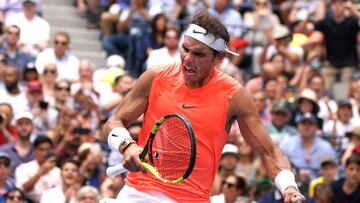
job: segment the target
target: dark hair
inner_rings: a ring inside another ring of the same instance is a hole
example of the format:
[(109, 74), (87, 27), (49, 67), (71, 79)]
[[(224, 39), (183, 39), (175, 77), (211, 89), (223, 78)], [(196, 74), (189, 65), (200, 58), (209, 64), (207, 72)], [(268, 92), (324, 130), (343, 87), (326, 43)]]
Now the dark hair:
[[(228, 44), (230, 40), (230, 36), (226, 28), (222, 22), (215, 16), (206, 11), (199, 11), (194, 17), (191, 23), (199, 26), (207, 30), (208, 31), (207, 35), (209, 34), (213, 35), (216, 39), (221, 38), (225, 40), (226, 44)], [(219, 53), (218, 51), (214, 50), (215, 55)]]
[(67, 158), (63, 160), (62, 160), (60, 164), (60, 168), (62, 169), (65, 164), (70, 163), (71, 163), (77, 166), (78, 168), (79, 166), (79, 162), (76, 160), (72, 158)]
[(22, 200), (26, 200), (26, 197), (24, 193), (20, 188), (15, 187), (10, 189), (5, 193), (4, 198), (4, 200), (7, 200), (9, 196), (10, 193), (15, 192), (16, 192), (16, 191), (20, 193), (20, 196), (24, 199)]
[[(150, 26), (151, 26), (151, 32), (150, 36), (152, 41), (157, 41), (156, 35), (159, 33), (164, 39), (165, 35), (166, 31), (167, 31), (166, 27), (166, 23), (167, 19), (165, 15), (163, 13), (159, 13), (154, 16)], [(164, 18), (165, 20), (165, 29), (162, 31), (158, 30), (157, 27), (157, 22), (160, 18)]]
[(238, 190), (242, 190), (244, 193), (245, 195), (247, 192), (247, 185), (246, 181), (244, 177), (235, 175), (236, 179), (236, 187)]
[(53, 145), (53, 141), (48, 137), (44, 135), (39, 135), (35, 140), (33, 144), (33, 147), (36, 148), (41, 144), (45, 143), (49, 143), (52, 147)]
[(348, 159), (347, 159), (345, 163), (345, 167), (347, 167), (351, 164), (355, 164), (359, 166), (360, 166), (360, 155), (356, 154), (351, 155)]

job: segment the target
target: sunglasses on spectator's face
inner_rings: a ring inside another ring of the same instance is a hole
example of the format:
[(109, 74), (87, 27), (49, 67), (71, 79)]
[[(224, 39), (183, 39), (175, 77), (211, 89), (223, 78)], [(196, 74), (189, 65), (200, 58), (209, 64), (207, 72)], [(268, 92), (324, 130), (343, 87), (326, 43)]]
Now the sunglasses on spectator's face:
[(45, 69), (44, 72), (44, 74), (48, 74), (48, 73), (52, 74), (56, 74), (56, 70), (50, 69)]
[(70, 87), (66, 87), (56, 86), (56, 90), (64, 90), (68, 92), (70, 92)]
[(17, 195), (9, 195), (8, 198), (10, 200), (20, 200), (21, 201), (25, 199), (21, 196)]
[(12, 32), (10, 31), (6, 33), (9, 35), (14, 35), (19, 36), (19, 32)]
[(59, 45), (66, 46), (68, 43), (65, 41), (55, 40), (55, 45)]
[(236, 187), (235, 186), (235, 184), (224, 181), (223, 180), (222, 185), (223, 185), (227, 187), (228, 188)]

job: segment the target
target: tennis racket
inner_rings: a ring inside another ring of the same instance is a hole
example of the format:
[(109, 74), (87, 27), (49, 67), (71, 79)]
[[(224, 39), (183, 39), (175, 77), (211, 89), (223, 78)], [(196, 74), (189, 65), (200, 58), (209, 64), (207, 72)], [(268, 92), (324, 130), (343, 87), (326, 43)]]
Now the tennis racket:
[[(153, 127), (148, 140), (142, 152), (139, 156), (145, 169), (153, 175), (164, 182), (176, 184), (183, 182), (191, 173), (195, 164), (196, 156), (196, 147), (195, 136), (190, 122), (183, 116), (179, 114), (172, 114), (162, 117)], [(127, 171), (121, 164), (107, 168), (106, 173), (110, 176), (114, 176)], [(145, 160), (146, 155), (148, 155), (148, 161)]]

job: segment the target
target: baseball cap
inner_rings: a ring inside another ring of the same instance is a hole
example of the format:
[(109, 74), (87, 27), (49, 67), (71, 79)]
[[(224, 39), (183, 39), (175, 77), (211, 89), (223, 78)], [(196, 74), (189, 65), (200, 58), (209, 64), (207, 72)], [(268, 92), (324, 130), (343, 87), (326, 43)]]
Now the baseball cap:
[(271, 112), (274, 113), (280, 112), (289, 113), (289, 109), (288, 105), (286, 101), (279, 101), (275, 103), (274, 103), (272, 107)]
[(358, 127), (354, 127), (352, 130), (352, 131), (346, 133), (347, 138), (348, 137), (352, 137), (354, 135), (360, 137), (360, 126), (356, 126)]
[(232, 155), (239, 156), (239, 152), (237, 146), (233, 144), (225, 144), (225, 145), (222, 152), (222, 157), (226, 155)]
[(31, 80), (33, 81), (29, 81), (27, 87), (27, 91), (30, 93), (34, 92), (38, 92), (42, 93), (42, 85), (40, 81), (38, 80)]
[(319, 123), (318, 122), (318, 120), (317, 116), (312, 113), (308, 112), (307, 112), (303, 114), (300, 118), (298, 122), (299, 123), (301, 123), (305, 121), (309, 121), (315, 124)]
[(321, 162), (320, 167), (323, 168), (327, 166), (337, 166), (337, 165), (336, 161), (332, 158), (326, 158)]
[(347, 107), (352, 107), (352, 103), (347, 99), (342, 99), (337, 102), (338, 107), (349, 106)]
[(29, 112), (21, 112), (15, 115), (15, 121), (18, 121), (19, 119), (26, 118), (30, 120), (31, 122), (33, 119), (33, 115)]
[(126, 63), (123, 57), (119, 55), (111, 55), (107, 58), (106, 62), (106, 66), (109, 67), (118, 67), (123, 69), (124, 67), (125, 69), (125, 63)]

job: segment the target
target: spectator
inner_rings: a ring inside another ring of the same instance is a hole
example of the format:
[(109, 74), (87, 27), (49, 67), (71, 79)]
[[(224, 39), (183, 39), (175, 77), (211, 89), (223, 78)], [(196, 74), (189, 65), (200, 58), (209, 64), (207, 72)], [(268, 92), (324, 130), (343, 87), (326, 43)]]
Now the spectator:
[(58, 79), (66, 79), (72, 81), (77, 81), (79, 78), (78, 72), (79, 66), (79, 59), (69, 50), (70, 42), (70, 35), (66, 32), (57, 32), (54, 37), (54, 44), (52, 48), (48, 48), (44, 50), (37, 56), (36, 62), (36, 67), (39, 73), (43, 73), (46, 64), (53, 63), (57, 65)]
[(87, 128), (91, 130), (96, 130), (98, 127), (100, 123), (101, 119), (101, 114), (99, 106), (95, 103), (93, 97), (89, 96), (91, 95), (86, 95), (80, 91), (75, 95), (74, 94), (75, 103), (76, 107), (79, 112), (79, 116), (80, 122), (82, 127)]
[(5, 194), (5, 198), (4, 203), (27, 203), (27, 199), (24, 193), (21, 189), (17, 188), (12, 188)]
[(43, 90), (41, 83), (37, 80), (33, 80), (28, 83), (27, 88), (28, 107), (32, 114), (34, 118), (33, 122), (34, 126), (34, 133), (37, 134), (44, 134), (56, 123), (57, 111), (48, 108), (48, 102), (44, 101)]
[(102, 198), (116, 198), (118, 194), (125, 184), (126, 173), (123, 173), (113, 177), (108, 176), (103, 183), (100, 188), (100, 193)]
[(352, 154), (356, 152), (360, 152), (360, 125), (355, 126), (351, 131), (346, 133), (346, 137), (348, 137), (349, 141), (348, 145), (347, 145), (341, 158), (341, 161), (342, 165), (345, 165), (346, 161)]
[[(23, 0), (10, 0), (8, 1), (0, 1), (0, 24), (6, 24), (6, 22), (9, 16), (19, 13), (23, 11)], [(37, 13), (39, 13), (39, 15), (42, 11), (42, 0), (36, 0), (37, 8)]]
[[(303, 114), (309, 112), (315, 115), (317, 115), (319, 111), (320, 107), (319, 107), (317, 99), (318, 99), (314, 91), (310, 89), (303, 89), (300, 94), (296, 100), (292, 114), (292, 118), (290, 122), (291, 125), (296, 126), (296, 125)], [(323, 121), (318, 118), (319, 121), (317, 122), (320, 128), (322, 128), (322, 123)]]
[(244, 37), (250, 46), (250, 50), (246, 50), (251, 52), (252, 58), (252, 73), (256, 74), (260, 72), (260, 56), (265, 46), (269, 43), (267, 33), (275, 27), (280, 24), (280, 20), (272, 11), (271, 5), (271, 1), (267, 0), (254, 0), (253, 6), (253, 10), (248, 12), (244, 12), (244, 24), (248, 30), (244, 36)]
[[(130, 0), (117, 0), (117, 1), (110, 5), (107, 10), (106, 10), (100, 14), (100, 24), (101, 34), (102, 36), (106, 36), (110, 35), (114, 33), (114, 26), (118, 20), (121, 14), (121, 12), (129, 8), (130, 4)], [(79, 9), (81, 13), (82, 13), (84, 9), (83, 4), (78, 4), (77, 7), (83, 7)], [(81, 0), (77, 2), (82, 2), (82, 0)]]
[(20, 42), (19, 43), (21, 30), (20, 29), (17, 25), (11, 25), (5, 29), (5, 40), (2, 47), (0, 49), (0, 54), (4, 55), (4, 56), (6, 60), (6, 64), (9, 65), (13, 66), (19, 69), (20, 74), (20, 78), (23, 78), (24, 71), (30, 62), (32, 62), (35, 60), (30, 55), (22, 51), (19, 46)]
[(79, 179), (78, 164), (75, 160), (71, 159), (65, 159), (61, 164), (61, 173), (60, 175), (62, 184), (57, 186), (56, 187), (45, 190), (41, 196), (40, 203), (46, 203), (50, 202), (55, 203), (73, 203), (77, 202), (76, 199), (76, 195), (78, 192), (81, 186)]
[(211, 194), (213, 195), (217, 195), (221, 193), (222, 181), (223, 181), (228, 177), (231, 175), (235, 174), (235, 170), (237, 162), (239, 158), (239, 151), (236, 145), (230, 144), (225, 144), (224, 148), (223, 149), (220, 161), (218, 172), (215, 176), (214, 182), (211, 190)]
[[(13, 25), (17, 25), (21, 31), (20, 35), (21, 49), (25, 52), (35, 56), (41, 51), (45, 49), (48, 45), (48, 43), (50, 36), (50, 26), (48, 22), (41, 17), (36, 14), (36, 10), (37, 2), (34, 0), (23, 0), (23, 12), (13, 15), (8, 18), (6, 22), (6, 26)], [(38, 31), (41, 30), (41, 32)]]
[(233, 39), (239, 38), (243, 35), (244, 31), (244, 25), (243, 27), (242, 17), (239, 12), (238, 12), (230, 6), (230, 0), (215, 0), (213, 6), (212, 6), (207, 10), (212, 14), (213, 14), (218, 17), (221, 22), (225, 25), (230, 35), (230, 38)]
[(135, 83), (135, 77), (130, 74), (126, 74), (121, 76), (116, 77), (114, 86), (113, 90), (108, 96), (104, 96), (102, 99), (101, 104), (103, 113), (105, 117), (109, 117), (110, 114), (120, 102), (127, 93), (131, 90)]
[(337, 180), (338, 166), (335, 160), (330, 158), (328, 159), (324, 159), (321, 163), (320, 165), (321, 169), (321, 176), (318, 177), (310, 182), (309, 189), (309, 197), (314, 198), (316, 197), (316, 187), (317, 187), (322, 184), (326, 185), (330, 185), (332, 182)]
[(245, 178), (244, 178), (240, 176), (233, 175), (229, 175), (222, 183), (222, 193), (211, 197), (211, 203), (231, 203), (236, 202), (237, 199), (242, 197), (246, 197), (247, 195), (247, 184)]
[(278, 77), (280, 73), (273, 63), (267, 62), (262, 65), (260, 75), (254, 77), (247, 81), (245, 87), (249, 92), (253, 93), (256, 91), (263, 90), (265, 86), (266, 81), (273, 78), (277, 78)]
[(46, 64), (42, 73), (40, 73), (40, 80), (41, 80), (44, 98), (45, 101), (49, 102), (49, 106), (54, 106), (55, 100), (55, 92), (56, 92), (55, 88), (58, 75), (57, 70), (57, 65), (53, 63), (48, 63), (50, 64)]
[(332, 183), (332, 189), (334, 194), (334, 198), (333, 202), (342, 202), (355, 203), (360, 202), (360, 182), (359, 178), (360, 174), (360, 155), (358, 154), (354, 154), (347, 159), (345, 165), (345, 177), (338, 180)]
[(150, 26), (151, 30), (148, 32), (147, 41), (147, 49), (146, 51), (148, 56), (149, 56), (152, 50), (157, 49), (164, 47), (165, 43), (167, 27), (167, 20), (166, 16), (162, 13), (158, 13), (160, 14), (156, 14), (152, 19)]
[(23, 111), (27, 109), (27, 99), (23, 89), (19, 83), (20, 81), (20, 74), (19, 70), (15, 67), (10, 66), (6, 66), (4, 69), (4, 86), (0, 86), (0, 102), (9, 103), (14, 111), (14, 114), (16, 114)]
[(287, 139), (280, 143), (280, 147), (288, 157), (290, 161), (299, 171), (299, 177), (302, 182), (309, 185), (311, 179), (312, 180), (320, 175), (320, 165), (321, 161), (325, 159), (330, 157), (336, 161), (336, 154), (334, 150), (330, 144), (316, 135), (318, 119), (313, 113), (307, 112), (302, 115), (299, 119), (297, 125), (298, 132), (298, 136), (293, 136)]
[(258, 179), (265, 176), (265, 172), (262, 168), (261, 160), (260, 160), (258, 156), (255, 152), (245, 141), (242, 137), (238, 140), (237, 146), (239, 151), (238, 155), (239, 155), (235, 170), (235, 174), (246, 178), (246, 181), (249, 187), (249, 188), (253, 186)]
[(10, 170), (10, 166), (11, 160), (9, 155), (5, 152), (0, 152), (0, 203), (4, 203), (6, 193), (12, 189), (13, 188), (13, 184), (10, 180), (9, 178)]
[(341, 154), (348, 144), (348, 140), (346, 136), (345, 138), (346, 133), (352, 131), (352, 129), (358, 125), (360, 121), (356, 119), (353, 119), (352, 110), (352, 105), (349, 100), (343, 99), (345, 100), (339, 100), (337, 104), (338, 107), (337, 114), (336, 118), (325, 123), (323, 129), (323, 131), (326, 137), (330, 140), (332, 140), (333, 147), (338, 150), (339, 150), (340, 154)]
[(61, 185), (60, 174), (60, 169), (56, 167), (56, 162), (54, 154), (49, 152), (53, 150), (53, 143), (51, 139), (45, 136), (40, 135), (36, 139), (33, 144), (33, 153), (35, 160), (25, 163), (21, 164), (17, 167), (15, 172), (16, 186), (20, 188), (27, 194), (28, 198), (35, 202), (39, 202), (42, 194), (44, 190), (59, 186)]
[(34, 160), (33, 151), (32, 145), (30, 139), (33, 129), (33, 117), (31, 113), (27, 112), (22, 112), (15, 115), (15, 124), (16, 130), (18, 137), (15, 142), (11, 142), (0, 147), (0, 151), (8, 153), (11, 159), (11, 170), (10, 177), (14, 182), (15, 178), (15, 170), (20, 164), (28, 162)]
[(353, 117), (359, 119), (360, 117), (360, 78), (358, 78), (354, 83), (353, 89), (351, 93), (352, 95), (353, 96), (349, 99), (353, 106)]
[(176, 62), (180, 62), (180, 54), (178, 46), (179, 43), (180, 33), (175, 29), (168, 28), (165, 34), (165, 38), (164, 43), (165, 43), (165, 47), (158, 49), (153, 50), (149, 55), (146, 62), (148, 68), (154, 66), (166, 64), (170, 64)]
[(100, 98), (112, 91), (110, 86), (102, 82), (97, 82), (93, 80), (93, 74), (96, 68), (95, 65), (90, 61), (85, 59), (80, 62), (78, 76), (79, 74), (79, 80), (76, 82), (72, 83), (71, 87), (71, 91), (72, 95), (81, 93), (86, 96), (90, 96), (95, 104), (99, 106), (100, 100)]
[(6, 103), (0, 103), (0, 146), (7, 143), (14, 142), (17, 137), (16, 127), (11, 123), (11, 122), (13, 118), (13, 110), (10, 104)]
[[(356, 44), (357, 44), (357, 35), (359, 28), (358, 22), (360, 15), (356, 6), (349, 1), (345, 0), (330, 0), (330, 7), (332, 12), (332, 16), (316, 23), (315, 28), (316, 31), (312, 33), (307, 43), (309, 45), (314, 45), (321, 46), (325, 43), (325, 46), (321, 47), (321, 51), (314, 49), (317, 53), (310, 55), (321, 56), (324, 48), (326, 53), (326, 60), (325, 67), (321, 69), (322, 75), (324, 76), (326, 89), (331, 90), (334, 83), (340, 80), (346, 82), (350, 81), (351, 75), (355, 72), (358, 65), (358, 60)], [(347, 17), (346, 13), (348, 11), (352, 14)]]
[(84, 184), (93, 186), (94, 187), (99, 188), (106, 178), (105, 169), (103, 165), (103, 154), (101, 150), (99, 145), (95, 143), (83, 143), (79, 148), (78, 152), (80, 165), (79, 170), (79, 172), (81, 176), (84, 183)]
[(278, 144), (285, 139), (289, 139), (288, 138), (297, 134), (297, 129), (292, 126), (288, 124), (291, 117), (291, 113), (289, 104), (286, 101), (282, 100), (273, 104), (272, 108), (271, 109), (271, 122), (266, 125), (266, 127), (270, 135), (275, 143)]
[(49, 106), (52, 108), (53, 108), (59, 112), (60, 111), (65, 107), (74, 108), (74, 103), (73, 98), (70, 93), (71, 93), (71, 85), (70, 81), (63, 79), (62, 80), (58, 80), (55, 85), (55, 102), (54, 106)]
[(253, 93), (253, 99), (257, 108), (258, 112), (263, 123), (266, 125), (269, 123), (270, 123), (271, 116), (269, 107), (266, 103), (266, 96), (264, 91), (257, 91)]
[(84, 186), (78, 191), (77, 196), (77, 202), (80, 203), (98, 203), (100, 198), (98, 190), (94, 187), (90, 186)]
[(295, 23), (298, 21), (306, 21), (317, 22), (324, 19), (326, 14), (326, 2), (323, 0), (312, 1), (306, 0), (305, 1), (301, 0), (295, 0), (293, 4), (292, 8), (288, 16), (288, 20), (286, 21), (291, 24)]

